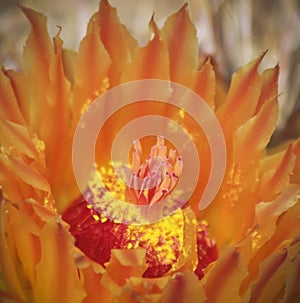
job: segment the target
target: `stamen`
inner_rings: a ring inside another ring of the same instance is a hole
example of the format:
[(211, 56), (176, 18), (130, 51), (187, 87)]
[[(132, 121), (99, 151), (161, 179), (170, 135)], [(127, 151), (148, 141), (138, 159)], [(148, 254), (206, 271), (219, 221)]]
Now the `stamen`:
[[(93, 209), (81, 196), (68, 210), (63, 213), (63, 219), (70, 224), (70, 231), (76, 240), (75, 245), (89, 257), (104, 266), (109, 261), (112, 249), (123, 249), (144, 248), (146, 252), (146, 261), (148, 267), (143, 276), (149, 278), (162, 276), (176, 270), (176, 263), (184, 251), (184, 244), (185, 222), (183, 211), (180, 209), (168, 217), (161, 221), (147, 225), (128, 225), (112, 221), (104, 212), (100, 213)], [(146, 204), (151, 205), (159, 202), (166, 198), (176, 186), (181, 175), (183, 167), (183, 160), (173, 148), (168, 151), (163, 137), (158, 136), (156, 143), (151, 149), (148, 157), (144, 157), (141, 143), (138, 139), (133, 142), (134, 149), (132, 155), (131, 172), (127, 171), (125, 176), (128, 186), (118, 180), (112, 169), (100, 168), (103, 181), (110, 192), (119, 199), (139, 205)], [(212, 262), (218, 258), (218, 252), (215, 242), (209, 237), (206, 224), (200, 223), (196, 219), (192, 223), (197, 232), (197, 245), (198, 264), (194, 271), (200, 280), (204, 274), (204, 269)], [(103, 203), (109, 203), (103, 194)], [(140, 159), (146, 159), (142, 164)]]

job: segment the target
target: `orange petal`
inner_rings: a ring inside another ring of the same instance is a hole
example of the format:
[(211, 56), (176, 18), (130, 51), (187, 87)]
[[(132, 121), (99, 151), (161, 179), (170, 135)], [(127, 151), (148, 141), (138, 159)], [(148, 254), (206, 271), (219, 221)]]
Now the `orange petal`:
[(216, 85), (216, 79), (214, 70), (212, 65), (210, 61), (210, 59), (208, 59), (203, 66), (200, 71), (196, 71), (195, 76), (194, 85), (192, 89), (209, 105), (212, 110), (216, 109), (215, 108)]
[(15, 246), (11, 247), (11, 242), (9, 239), (12, 235), (8, 235), (7, 228), (7, 204), (3, 201), (1, 195), (0, 212), (0, 253), (1, 275), (5, 282), (5, 286), (8, 292), (13, 295), (18, 299), (25, 301), (26, 297), (21, 281), (19, 280), (17, 268), (15, 265)]
[(272, 200), (279, 194), (283, 191), (290, 182), (290, 175), (295, 165), (295, 156), (293, 152), (292, 145), (290, 144), (285, 152), (278, 160), (272, 161), (274, 159), (274, 155), (268, 162), (268, 158), (263, 162), (267, 161), (266, 165), (262, 164), (261, 170), (260, 185), (260, 201), (268, 201)]
[(291, 285), (291, 290), (287, 289), (288, 283), (287, 278), (294, 280), (296, 278), (292, 276), (298, 273), (294, 271), (295, 266), (299, 265), (300, 257), (299, 259), (300, 243), (298, 242), (290, 247), (286, 250), (281, 252), (276, 251), (272, 253), (273, 254), (261, 263), (260, 270), (260, 276), (258, 281), (252, 286), (251, 293), (251, 298), (249, 303), (255, 303), (276, 302), (274, 301), (283, 302), (292, 302), (288, 301), (290, 293), (296, 285), (295, 286)]
[(45, 178), (40, 172), (39, 170), (29, 164), (20, 157), (9, 156), (5, 154), (0, 154), (0, 178), (3, 188), (5, 191), (5, 197), (14, 201), (18, 201), (30, 198), (35, 198), (40, 201), (43, 202), (49, 194), (50, 188), (49, 184)]
[(67, 303), (71, 302), (78, 303), (82, 302), (85, 295), (83, 288), (83, 282), (78, 274), (78, 270), (72, 255), (71, 250), (74, 246), (74, 242), (67, 230), (66, 225), (57, 218), (55, 216), (53, 219), (49, 220), (41, 230), (39, 237), (41, 253), (41, 260), (36, 267), (36, 282), (33, 286), (33, 297), (36, 302), (43, 302), (48, 303), (58, 302)]
[(39, 13), (38, 13), (31, 9), (21, 6), (21, 9), (29, 20), (32, 26), (31, 32), (27, 40), (24, 48), (23, 57), (24, 67), (23, 65), (24, 72), (28, 77), (26, 82), (27, 102), (27, 106), (31, 108), (30, 114), (28, 122), (35, 131), (39, 130), (41, 123), (41, 113), (45, 112), (44, 109), (47, 96), (45, 94), (47, 91), (50, 79), (49, 73), (50, 65), (54, 57), (54, 53), (50, 38), (47, 30), (46, 17)]
[(78, 54), (74, 51), (67, 49), (63, 49), (62, 52), (62, 57), (65, 75), (68, 80), (72, 85), (73, 87), (75, 80), (75, 69), (77, 57)]
[(186, 5), (185, 4), (179, 11), (168, 18), (161, 32), (162, 38), (168, 47), (170, 60), (170, 69), (171, 81), (178, 82), (189, 87), (191, 86), (191, 79), (199, 64), (198, 55), (199, 50), (198, 49), (196, 29), (190, 19)]
[(124, 71), (122, 78), (122, 82), (126, 82), (141, 79), (152, 79), (150, 78), (169, 80), (169, 57), (166, 45), (160, 40), (159, 31), (153, 19), (152, 19), (149, 26), (154, 35), (148, 45), (144, 47), (139, 49), (132, 59), (132, 62), (127, 65)]
[(137, 297), (139, 296), (148, 297), (148, 301), (152, 302), (151, 300), (160, 302), (161, 298), (161, 294), (165, 288), (170, 279), (169, 275), (164, 277), (156, 278), (149, 278), (131, 277), (128, 279), (128, 283), (125, 287), (129, 285), (132, 291)]
[[(52, 44), (47, 31), (46, 20), (45, 16), (28, 8), (22, 7), (21, 8), (31, 23), (32, 29), (24, 49), (24, 77), (10, 74), (15, 85), (17, 94), (23, 107), (31, 109), (26, 114), (29, 126), (30, 132), (37, 135), (45, 144), (45, 157), (47, 168), (47, 177), (50, 183), (58, 202), (65, 201), (66, 195), (64, 194), (65, 186), (62, 181), (61, 174), (66, 172), (66, 166), (71, 167), (67, 161), (70, 158), (68, 154), (71, 150), (71, 138), (69, 132), (71, 115), (69, 106), (70, 90), (70, 85), (65, 76), (62, 59), (62, 42), (58, 33), (54, 39), (54, 46)], [(16, 82), (23, 78), (24, 88)], [(72, 175), (69, 168), (68, 179), (71, 179)]]
[(249, 159), (253, 159), (258, 156), (260, 156), (260, 154), (267, 145), (276, 126), (277, 115), (278, 111), (278, 105), (276, 101), (271, 100), (265, 104), (257, 115), (250, 119), (235, 132), (233, 139), (234, 157), (233, 161), (238, 161), (239, 163), (248, 162), (249, 164)]
[[(252, 228), (251, 232), (248, 232), (246, 236), (237, 246), (242, 258), (244, 264), (249, 264), (249, 262), (255, 255), (273, 236), (275, 231), (276, 231), (278, 218), (280, 216), (294, 206), (298, 201), (300, 192), (298, 186), (294, 185), (289, 185), (285, 190), (274, 202), (268, 203), (263, 202), (256, 205), (256, 218)], [(246, 291), (245, 288), (241, 288), (243, 293)]]
[(4, 70), (2, 68), (0, 71), (0, 96), (1, 100), (0, 105), (0, 118), (3, 119), (11, 121), (16, 123), (25, 124), (25, 122), (21, 112), (20, 111), (12, 86), (9, 79), (5, 74)]
[(20, 110), (27, 124), (27, 126), (31, 119), (32, 112), (34, 109), (29, 106), (28, 107), (28, 102), (30, 102), (30, 100), (28, 100), (28, 92), (26, 76), (24, 74), (16, 72), (13, 70), (2, 70), (9, 79), (17, 101)]
[(300, 139), (298, 139), (295, 143), (293, 147), (294, 155), (295, 153), (296, 157), (295, 166), (292, 174), (291, 175), (291, 182), (299, 184), (300, 182)]
[(227, 302), (242, 302), (239, 293), (240, 283), (247, 273), (246, 269), (242, 265), (240, 261), (240, 257), (239, 253), (231, 248), (226, 248), (228, 249), (224, 249), (219, 259), (209, 270), (204, 278), (206, 282), (204, 286), (205, 292), (209, 300), (206, 302), (213, 303), (223, 303), (225, 297)]
[(126, 283), (126, 279), (133, 276), (141, 277), (147, 268), (147, 264), (145, 262), (145, 253), (146, 253), (144, 249), (129, 249), (131, 250), (123, 249), (112, 250), (112, 254), (109, 262), (106, 267), (107, 273), (118, 285), (122, 286)]
[[(70, 132), (71, 122), (70, 120), (71, 110), (69, 106), (69, 101), (71, 93), (70, 85), (65, 76), (62, 55), (62, 46), (63, 42), (60, 38), (58, 33), (54, 38), (54, 46), (55, 56), (49, 71), (50, 80), (47, 98), (47, 112), (44, 113), (45, 117), (44, 118), (45, 123), (41, 129), (40, 136), (45, 142), (46, 150), (45, 148), (47, 171), (47, 176), (51, 185), (54, 197), (56, 198), (57, 205), (65, 203), (65, 194), (68, 183), (71, 182), (73, 174), (71, 166), (70, 153), (72, 140)], [(63, 181), (63, 175), (67, 175), (68, 182)]]
[(278, 95), (278, 84), (279, 70), (279, 66), (275, 66), (275, 67), (264, 71), (262, 77), (262, 83), (261, 92), (257, 106), (256, 111), (256, 113), (258, 113), (263, 105), (268, 101), (276, 99)]
[(53, 60), (54, 54), (50, 38), (48, 33), (46, 24), (47, 20), (45, 16), (29, 8), (22, 6), (20, 6), (21, 9), (26, 16), (29, 20), (32, 26), (31, 32), (24, 48), (23, 59), (24, 65), (23, 67), (26, 72), (34, 76), (39, 77), (40, 81), (43, 83), (47, 82), (49, 78), (48, 71), (50, 67), (50, 62)]
[[(276, 224), (279, 216), (287, 211), (297, 203), (300, 196), (300, 192), (299, 187), (293, 184), (286, 186), (284, 190), (273, 202), (269, 203), (264, 202), (257, 204), (256, 209), (256, 223), (258, 227), (255, 230), (252, 240), (252, 245), (253, 249), (257, 250), (273, 235), (276, 228)], [(265, 218), (268, 218), (267, 223)]]
[(192, 303), (205, 302), (206, 297), (203, 288), (200, 283), (197, 277), (194, 273), (187, 271), (175, 274), (170, 280), (163, 291), (161, 303), (183, 303), (187, 302)]
[[(13, 295), (24, 302), (32, 301), (32, 292), (36, 279), (35, 267), (40, 260), (41, 256), (39, 237), (39, 232), (41, 228), (45, 224), (45, 220), (53, 218), (56, 214), (42, 207), (36, 201), (17, 203), (13, 203), (6, 201), (1, 201), (0, 210), (0, 261), (1, 273), (4, 279), (7, 292)], [(17, 300), (15, 302), (21, 302)]]
[(21, 153), (32, 159), (37, 157), (37, 152), (30, 136), (27, 128), (19, 124), (17, 124), (7, 120), (0, 121), (0, 136), (2, 147), (8, 152), (12, 152), (12, 150), (18, 151), (16, 154)]
[(105, 271), (105, 270), (102, 266), (91, 260), (87, 257), (83, 255), (82, 251), (78, 251), (75, 257), (77, 265), (80, 271), (80, 276), (84, 282), (83, 286), (86, 293), (86, 297), (84, 298), (83, 303), (88, 303), (109, 302), (112, 300), (112, 293), (105, 286), (101, 284), (101, 280)]
[[(40, 258), (40, 247), (38, 237), (30, 232), (29, 232), (27, 223), (30, 226), (35, 225), (32, 219), (28, 216), (24, 217), (24, 209), (19, 211), (16, 207), (10, 206), (8, 208), (8, 219), (10, 227), (6, 230), (11, 240), (12, 245), (14, 245), (16, 250), (15, 262), (15, 266), (18, 267), (16, 260), (19, 259), (21, 263), (20, 269), (18, 272), (20, 281), (27, 279), (31, 287), (35, 283), (35, 265), (39, 262)], [(29, 296), (29, 292), (25, 290), (27, 297)], [(35, 231), (39, 227), (34, 226)]]
[(37, 171), (20, 159), (13, 157), (12, 156), (9, 160), (9, 165), (10, 167), (22, 181), (32, 186), (33, 186), (33, 188), (41, 190), (46, 192), (50, 192), (50, 187), (48, 181)]
[(287, 248), (293, 243), (296, 238), (300, 236), (299, 229), (300, 231), (300, 203), (296, 203), (295, 205), (291, 207), (288, 211), (283, 214), (277, 222), (277, 227), (274, 233), (270, 239), (262, 246), (258, 250), (250, 261), (248, 267), (249, 273), (245, 280), (243, 281), (241, 289), (241, 293), (244, 293), (254, 281), (256, 281), (259, 276), (260, 268), (260, 264), (266, 259), (273, 254), (273, 252), (283, 251)]
[(127, 64), (131, 61), (132, 57), (138, 49), (137, 41), (133, 38), (124, 25), (121, 24), (119, 19), (115, 8), (112, 8), (107, 0), (103, 0), (100, 4), (99, 12), (95, 15), (95, 22), (97, 22), (99, 26), (99, 30), (101, 39), (112, 60), (112, 64), (109, 71), (109, 77), (111, 86), (114, 86), (120, 83), (121, 78), (123, 71)]
[(93, 100), (107, 89), (110, 85), (109, 80), (107, 77), (108, 72), (111, 65), (111, 61), (109, 55), (105, 49), (103, 43), (102, 43), (98, 34), (98, 25), (95, 20), (92, 20), (90, 31), (81, 42), (79, 52), (76, 59), (75, 72), (75, 80), (73, 106), (73, 114), (74, 116), (73, 121), (74, 127), (85, 109)]
[[(228, 150), (228, 164), (223, 183), (215, 200), (203, 213), (204, 218), (208, 221), (213, 234), (219, 247), (227, 243), (232, 243), (239, 240), (244, 234), (253, 224), (255, 203), (259, 200), (255, 195), (257, 183), (256, 179), (259, 172), (259, 161), (261, 157), (261, 153), (270, 139), (272, 132), (275, 127), (276, 120), (277, 106), (276, 102), (270, 101), (262, 107), (261, 111), (237, 130), (234, 134), (233, 139), (233, 151)], [(239, 226), (238, 230), (235, 226)]]
[(219, 118), (220, 123), (227, 138), (230, 134), (254, 115), (258, 102), (261, 90), (261, 77), (258, 73), (258, 67), (264, 56), (264, 54), (257, 59), (240, 68), (232, 77), (230, 88), (224, 105), (220, 108), (217, 114)]

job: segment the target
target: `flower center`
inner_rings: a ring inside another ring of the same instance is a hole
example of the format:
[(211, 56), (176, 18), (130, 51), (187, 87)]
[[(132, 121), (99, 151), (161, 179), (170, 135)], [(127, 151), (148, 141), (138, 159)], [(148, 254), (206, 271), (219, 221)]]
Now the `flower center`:
[[(146, 252), (146, 261), (148, 268), (144, 273), (144, 277), (159, 277), (178, 268), (178, 259), (189, 258), (186, 252), (189, 245), (185, 240), (186, 226), (186, 221), (183, 210), (179, 209), (171, 215), (158, 222), (145, 225), (133, 225), (115, 222), (93, 208), (83, 197), (79, 197), (63, 214), (63, 218), (70, 226), (70, 231), (76, 240), (76, 246), (82, 250), (87, 256), (104, 266), (109, 261), (112, 249), (125, 249), (144, 248)], [(125, 171), (125, 182), (119, 182), (112, 169), (101, 168), (104, 182), (109, 191), (121, 200), (139, 205), (144, 204), (151, 205), (162, 201), (176, 186), (181, 174), (183, 165), (181, 157), (177, 155), (176, 149), (167, 149), (164, 138), (159, 136), (156, 142), (151, 148), (149, 154), (144, 161), (141, 141), (137, 140), (133, 143), (132, 162), (129, 170)], [(209, 237), (206, 226), (193, 218), (192, 226), (198, 238), (194, 240), (197, 253), (198, 261), (194, 269), (200, 279), (203, 275), (203, 269), (218, 257), (218, 252), (215, 243)]]

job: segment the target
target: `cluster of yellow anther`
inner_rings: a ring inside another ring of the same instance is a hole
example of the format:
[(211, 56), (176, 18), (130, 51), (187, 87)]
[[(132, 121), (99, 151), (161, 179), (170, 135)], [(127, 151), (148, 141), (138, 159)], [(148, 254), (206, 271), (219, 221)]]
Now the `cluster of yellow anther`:
[(178, 210), (173, 214), (165, 219), (164, 220), (147, 225), (138, 226), (136, 225), (128, 225), (128, 241), (127, 248), (144, 248), (152, 251), (150, 253), (155, 253), (158, 263), (163, 264), (175, 264), (183, 247), (184, 227), (184, 219), (182, 210)]
[[(118, 200), (128, 203), (149, 205), (160, 202), (163, 198), (173, 190), (177, 183), (182, 171), (182, 160), (177, 155), (176, 151), (172, 149), (168, 151), (163, 137), (159, 136), (155, 145), (153, 145), (146, 160), (143, 162), (142, 147), (139, 140), (134, 141), (133, 146), (131, 169), (131, 179), (126, 181), (118, 179), (113, 168), (100, 167), (93, 179), (89, 182), (89, 186), (94, 196), (101, 198), (102, 207), (109, 213), (113, 210), (115, 218), (119, 215), (115, 212), (123, 213), (122, 203), (116, 202)], [(159, 222), (143, 225), (139, 225), (129, 224), (126, 233), (126, 248), (130, 249), (135, 248), (145, 248), (149, 257), (153, 256), (156, 264), (174, 265), (182, 252), (184, 240), (184, 228), (185, 220), (183, 211), (180, 209)], [(100, 211), (99, 216), (94, 214), (94, 219), (103, 223), (107, 220), (104, 213)], [(142, 181), (140, 188), (134, 187), (137, 178)], [(128, 215), (134, 223), (134, 217), (140, 214), (134, 212)], [(100, 187), (97, 183), (100, 177), (106, 189)], [(119, 203), (118, 207), (114, 206)]]

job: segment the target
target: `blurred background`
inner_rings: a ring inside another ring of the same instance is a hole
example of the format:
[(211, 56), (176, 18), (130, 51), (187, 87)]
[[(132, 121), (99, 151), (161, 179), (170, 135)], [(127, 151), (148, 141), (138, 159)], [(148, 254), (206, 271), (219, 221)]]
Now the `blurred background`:
[[(148, 23), (154, 11), (156, 23), (161, 27), (168, 16), (180, 8), (187, 1), (189, 5), (191, 18), (197, 29), (198, 39), (200, 50), (214, 57), (224, 78), (229, 83), (231, 75), (238, 67), (259, 56), (264, 50), (268, 50), (262, 65), (262, 69), (274, 66), (279, 62), (280, 70), (279, 90), (280, 94), (280, 115), (278, 123), (278, 130), (273, 139), (274, 143), (287, 139), (295, 138), (300, 135), (300, 0), (172, 0), (109, 0), (111, 5), (118, 8), (120, 18), (141, 45), (147, 44), (148, 38)], [(57, 26), (61, 26), (63, 30), (61, 35), (64, 41), (64, 47), (78, 50), (79, 43), (85, 33), (87, 23), (92, 13), (98, 9), (99, 0), (0, 0), (0, 64), (8, 68), (20, 69), (22, 48), (30, 29), (29, 23), (19, 9), (18, 3), (31, 7), (47, 15), (50, 35), (54, 36), (58, 30)]]

